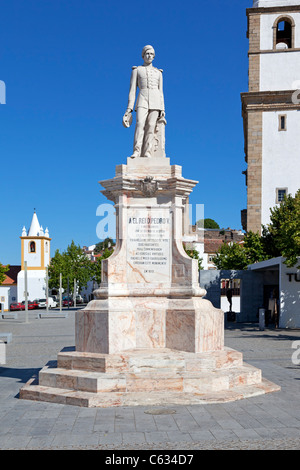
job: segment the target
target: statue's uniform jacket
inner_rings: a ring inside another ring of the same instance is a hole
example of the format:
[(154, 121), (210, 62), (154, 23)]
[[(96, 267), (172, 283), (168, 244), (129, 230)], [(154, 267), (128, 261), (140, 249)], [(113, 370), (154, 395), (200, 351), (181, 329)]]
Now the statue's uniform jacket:
[(132, 67), (132, 72), (130, 84), (128, 107), (133, 110), (137, 89), (139, 87), (139, 93), (136, 104), (135, 110), (140, 107), (150, 110), (155, 110), (164, 111), (163, 82), (162, 71), (152, 66), (140, 66), (136, 67)]

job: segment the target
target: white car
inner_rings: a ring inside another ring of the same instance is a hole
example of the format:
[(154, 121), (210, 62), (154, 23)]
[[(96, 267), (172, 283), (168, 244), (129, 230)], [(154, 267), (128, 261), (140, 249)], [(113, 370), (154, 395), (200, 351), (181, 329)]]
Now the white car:
[(39, 308), (46, 308), (47, 303), (45, 302), (47, 302), (46, 299), (37, 299), (38, 307)]
[(49, 309), (57, 307), (57, 303), (55, 299), (52, 297), (48, 297), (48, 307)]

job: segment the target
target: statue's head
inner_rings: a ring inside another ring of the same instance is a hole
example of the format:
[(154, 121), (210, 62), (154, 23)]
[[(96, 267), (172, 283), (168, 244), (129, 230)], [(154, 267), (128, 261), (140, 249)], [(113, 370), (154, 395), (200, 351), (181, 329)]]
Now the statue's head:
[(154, 48), (150, 45), (147, 45), (143, 48), (142, 53), (142, 58), (144, 59), (146, 52), (152, 52), (153, 56), (154, 59), (155, 55), (155, 51)]

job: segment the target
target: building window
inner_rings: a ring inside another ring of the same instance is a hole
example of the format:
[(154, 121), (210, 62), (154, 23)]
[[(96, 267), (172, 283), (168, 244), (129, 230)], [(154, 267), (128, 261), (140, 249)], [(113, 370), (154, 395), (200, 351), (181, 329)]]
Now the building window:
[(45, 245), (45, 252), (48, 253), (48, 242), (46, 242)]
[(280, 204), (284, 199), (284, 198), (287, 194), (287, 188), (276, 188), (276, 204)]
[(29, 245), (29, 249), (30, 253), (35, 253), (36, 251), (36, 246), (34, 241), (31, 241)]
[(294, 32), (295, 24), (293, 18), (285, 16), (280, 16), (276, 21), (273, 27), (274, 33), (274, 49), (278, 50), (282, 50), (294, 48)]
[(287, 121), (287, 116), (285, 115), (279, 115), (279, 131), (286, 131), (287, 129), (287, 125), (286, 127)]

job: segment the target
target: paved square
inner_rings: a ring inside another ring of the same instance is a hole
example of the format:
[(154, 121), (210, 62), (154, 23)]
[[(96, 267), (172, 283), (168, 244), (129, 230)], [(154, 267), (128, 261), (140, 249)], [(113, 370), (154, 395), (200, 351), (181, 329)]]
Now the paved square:
[(198, 405), (157, 407), (87, 408), (43, 402), (20, 400), (18, 396), (20, 387), (50, 360), (56, 360), (57, 354), (64, 347), (74, 345), (75, 319), (71, 310), (68, 318), (36, 319), (31, 315), (27, 325), (22, 318), (1, 320), (0, 331), (12, 332), (12, 342), (6, 345), (6, 364), (0, 366), (0, 449), (189, 449), (300, 449), (300, 366), (292, 363), (293, 341), (300, 341), (300, 330), (267, 329), (261, 332), (256, 324), (231, 324), (225, 331), (225, 345), (243, 353), (244, 361), (261, 369), (265, 378), (281, 386), (282, 391), (229, 403)]

